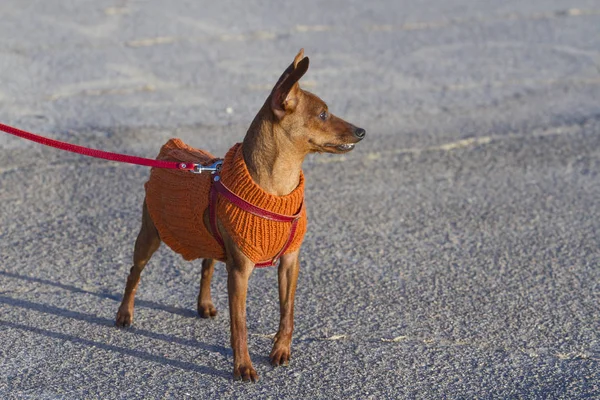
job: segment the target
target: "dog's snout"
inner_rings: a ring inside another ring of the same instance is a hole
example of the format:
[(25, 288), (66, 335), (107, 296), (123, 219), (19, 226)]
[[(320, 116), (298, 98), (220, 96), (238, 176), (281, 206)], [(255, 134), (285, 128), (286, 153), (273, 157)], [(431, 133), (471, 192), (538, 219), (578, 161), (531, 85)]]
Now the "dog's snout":
[(357, 138), (362, 140), (365, 136), (366, 135), (366, 131), (362, 128), (355, 128), (354, 130), (354, 134)]

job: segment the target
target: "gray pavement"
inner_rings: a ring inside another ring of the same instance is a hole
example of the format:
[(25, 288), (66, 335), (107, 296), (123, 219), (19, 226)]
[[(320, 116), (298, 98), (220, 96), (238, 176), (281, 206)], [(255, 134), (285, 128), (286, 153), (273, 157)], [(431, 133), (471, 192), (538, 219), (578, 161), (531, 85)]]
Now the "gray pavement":
[(254, 271), (248, 298), (249, 350), (262, 381), (256, 384), (233, 382), (224, 266), (217, 267), (212, 288), (219, 316), (210, 322), (195, 317), (200, 262), (188, 263), (163, 246), (144, 273), (137, 299), (135, 327), (119, 331), (113, 325), (137, 233), (147, 169), (84, 158), (0, 134), (0, 397), (6, 399), (303, 398), (476, 398), (571, 399), (600, 397), (600, 201), (600, 4), (595, 0), (467, 1), (397, 1), (211, 2), (4, 0), (0, 3), (0, 121), (85, 146), (152, 157), (169, 137), (176, 137), (221, 155), (240, 138), (280, 73), (301, 46), (312, 61), (302, 86), (320, 95), (335, 113), (367, 129), (367, 138), (348, 156), (312, 155), (305, 163), (309, 217), (296, 302), (296, 323), (291, 366), (272, 369), (267, 358), (278, 321), (276, 269)]

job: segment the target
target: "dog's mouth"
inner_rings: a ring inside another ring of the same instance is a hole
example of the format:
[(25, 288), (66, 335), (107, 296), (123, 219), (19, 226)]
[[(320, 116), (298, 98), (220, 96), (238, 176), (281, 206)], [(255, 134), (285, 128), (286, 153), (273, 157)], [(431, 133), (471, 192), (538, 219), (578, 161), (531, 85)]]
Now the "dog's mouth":
[(341, 144), (339, 145), (333, 144), (326, 144), (325, 147), (330, 149), (334, 149), (338, 151), (343, 153), (348, 152), (354, 149), (355, 145), (356, 144), (349, 143), (345, 144)]

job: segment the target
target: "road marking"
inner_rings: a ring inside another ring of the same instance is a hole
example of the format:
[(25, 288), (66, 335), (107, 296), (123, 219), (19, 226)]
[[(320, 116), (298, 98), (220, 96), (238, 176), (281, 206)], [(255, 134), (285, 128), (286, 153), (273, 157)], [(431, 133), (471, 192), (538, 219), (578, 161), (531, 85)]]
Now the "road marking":
[[(521, 86), (548, 86), (564, 84), (573, 84), (596, 85), (600, 84), (600, 78), (593, 78), (577, 78), (555, 79), (543, 79), (545, 80), (535, 79), (507, 80), (501, 81), (489, 81), (468, 83), (462, 84), (442, 85), (440, 89), (454, 91), (460, 91), (471, 90), (486, 87), (494, 87)], [(428, 89), (434, 89), (432, 87)]]
[(334, 26), (322, 25), (296, 25), (295, 30), (298, 32), (321, 32), (333, 30), (336, 28)]
[(600, 15), (600, 10), (592, 9), (584, 10), (582, 9), (573, 8), (569, 9), (529, 14), (520, 14), (516, 13), (502, 14), (488, 17), (456, 18), (443, 21), (424, 21), (408, 22), (400, 25), (386, 24), (379, 24), (367, 26), (365, 29), (371, 31), (389, 32), (400, 31), (406, 31), (432, 29), (437, 29), (450, 26), (461, 25), (472, 23), (486, 23), (507, 20), (529, 20), (554, 19), (568, 17), (576, 17), (596, 15)]
[(171, 44), (178, 42), (211, 42), (215, 41), (226, 42), (237, 42), (257, 40), (256, 41), (272, 40), (277, 38), (279, 34), (274, 32), (258, 30), (245, 33), (228, 33), (215, 35), (197, 36), (163, 36), (151, 38), (145, 38), (133, 40), (125, 42), (126, 46), (135, 48)]
[(109, 7), (104, 10), (104, 11), (107, 16), (120, 15), (127, 14), (129, 13), (129, 9), (126, 7)]
[(460, 140), (439, 146), (430, 148), (433, 149), (437, 149), (448, 152), (452, 150), (470, 147), (486, 144), (490, 143), (493, 140), (491, 136), (487, 136), (485, 137), (471, 138)]
[[(388, 24), (378, 24), (361, 27), (365, 31), (376, 31), (383, 32), (406, 31), (444, 28), (445, 27), (470, 23), (479, 23), (509, 20), (528, 20), (551, 19), (569, 17), (578, 17), (594, 15), (600, 15), (600, 10), (571, 8), (570, 9), (530, 14), (518, 14), (514, 13), (502, 14), (485, 18), (466, 18), (450, 19), (446, 21), (422, 21), (408, 22), (400, 25)], [(272, 40), (282, 35), (291, 33), (289, 32), (277, 32), (257, 30), (244, 33), (233, 33), (192, 37), (165, 36), (152, 38), (145, 38), (124, 42), (128, 47), (143, 47), (170, 44), (181, 41), (203, 41), (218, 40), (224, 42), (254, 40)], [(342, 31), (350, 29), (333, 25), (296, 25), (291, 32), (302, 33), (337, 31)], [(127, 13), (127, 9), (109, 8), (104, 11), (108, 15), (115, 15)]]
[(148, 38), (135, 40), (126, 42), (125, 44), (130, 47), (145, 47), (158, 45), (165, 44), (170, 44), (180, 40), (176, 37), (172, 36), (160, 36), (162, 37)]
[(274, 39), (278, 36), (274, 33), (266, 31), (254, 31), (247, 34), (222, 34), (212, 38), (224, 42), (240, 41), (253, 40), (269, 40)]
[(82, 95), (83, 96), (98, 96), (107, 95), (124, 94), (128, 94), (140, 92), (152, 92), (156, 91), (156, 87), (150, 84), (145, 85), (125, 88), (116, 88), (94, 89), (87, 89), (79, 91), (70, 92), (66, 91), (61, 93), (57, 93), (49, 96), (49, 100), (53, 101), (58, 100), (62, 98)]

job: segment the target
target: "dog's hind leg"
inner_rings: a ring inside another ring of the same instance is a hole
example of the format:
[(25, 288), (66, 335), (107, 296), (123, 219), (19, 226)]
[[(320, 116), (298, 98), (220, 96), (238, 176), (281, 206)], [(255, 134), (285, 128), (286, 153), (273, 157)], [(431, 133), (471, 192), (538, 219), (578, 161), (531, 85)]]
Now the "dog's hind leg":
[(200, 286), (197, 304), (199, 317), (206, 318), (217, 316), (217, 311), (211, 299), (211, 288), (210, 288), (212, 277), (214, 270), (215, 260), (211, 259), (204, 259), (202, 262), (202, 268)]
[(133, 321), (134, 307), (134, 299), (141, 273), (155, 251), (159, 248), (161, 241), (157, 230), (153, 222), (147, 209), (146, 203), (144, 200), (141, 228), (135, 243), (133, 261), (133, 265), (128, 276), (123, 299), (118, 311), (116, 319), (116, 325), (120, 327), (127, 327), (131, 325)]

